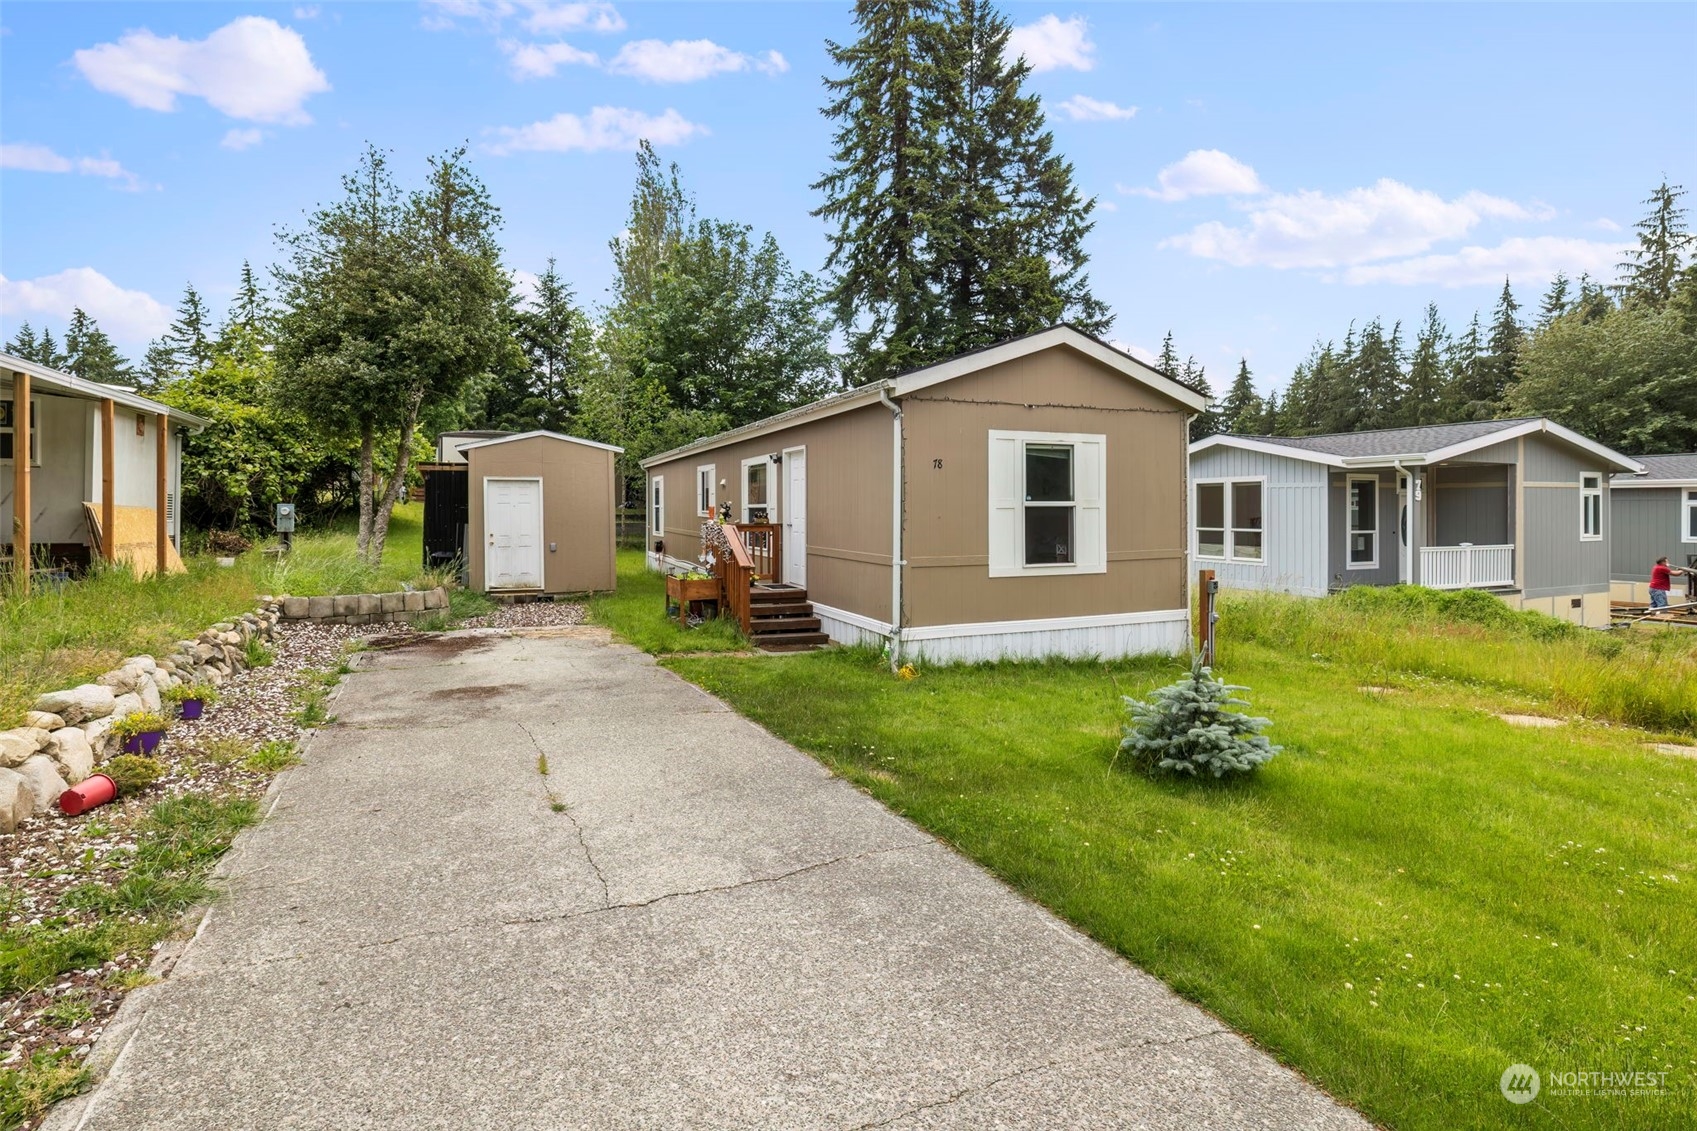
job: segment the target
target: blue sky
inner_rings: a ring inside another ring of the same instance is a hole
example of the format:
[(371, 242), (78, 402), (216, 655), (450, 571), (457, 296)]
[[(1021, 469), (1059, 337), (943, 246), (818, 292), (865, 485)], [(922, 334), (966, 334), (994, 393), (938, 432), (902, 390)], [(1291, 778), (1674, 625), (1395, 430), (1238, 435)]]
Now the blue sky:
[[(704, 213), (772, 230), (797, 266), (817, 271), (827, 247), (810, 185), (826, 167), (830, 126), (819, 114), (826, 39), (853, 37), (847, 4), (611, 4), (524, 0), (335, 4), (8, 3), (0, 16), (0, 328), (8, 337), (23, 318), (58, 331), (80, 302), (134, 355), (162, 328), (188, 279), (222, 312), (244, 257), (265, 266), (277, 259), (274, 231), (333, 195), (367, 139), (391, 150), (403, 181), (417, 179), (427, 156), (465, 141), (504, 214), (509, 266), (533, 274), (553, 255), (586, 302), (604, 301), (611, 266), (606, 244), (625, 218), (635, 136), (648, 135), (680, 166)], [(1282, 385), (1313, 341), (1375, 314), (1413, 324), (1431, 299), (1454, 325), (1493, 303), (1505, 272), (1530, 307), (1556, 270), (1611, 274), (1646, 194), (1664, 176), (1697, 189), (1697, 86), (1691, 74), (1697, 5), (1007, 5), (1060, 147), (1102, 207), (1088, 245), (1095, 289), (1118, 316), (1112, 337), (1140, 351), (1154, 350), (1169, 328), (1221, 389), (1245, 356), (1263, 388)]]

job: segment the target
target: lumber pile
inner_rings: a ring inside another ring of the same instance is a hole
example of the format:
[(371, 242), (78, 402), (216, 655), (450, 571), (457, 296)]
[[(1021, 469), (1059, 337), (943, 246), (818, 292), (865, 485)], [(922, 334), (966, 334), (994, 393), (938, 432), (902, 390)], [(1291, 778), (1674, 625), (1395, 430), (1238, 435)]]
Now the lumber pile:
[[(158, 514), (153, 507), (116, 506), (114, 510), (113, 560), (129, 564), (139, 578), (154, 574), (157, 562), (157, 547), (155, 541)], [(85, 502), (83, 507), (90, 535), (90, 545), (96, 557), (105, 557), (107, 531), (102, 531), (101, 504)], [(166, 572), (183, 573), (186, 569), (175, 546), (166, 540)]]

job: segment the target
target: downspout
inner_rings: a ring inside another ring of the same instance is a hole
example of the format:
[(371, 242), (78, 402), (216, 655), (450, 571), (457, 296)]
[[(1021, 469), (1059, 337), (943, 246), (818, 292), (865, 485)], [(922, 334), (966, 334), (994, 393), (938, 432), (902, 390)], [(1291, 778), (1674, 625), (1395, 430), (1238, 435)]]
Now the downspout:
[(1189, 653), (1195, 654), (1201, 643), (1196, 637), (1197, 619), (1191, 612), (1191, 574), (1195, 564), (1191, 556), (1195, 516), (1191, 513), (1192, 495), (1190, 478), (1191, 460), (1189, 450), (1192, 427), (1199, 414), (1190, 414), (1185, 419), (1182, 468), (1183, 526), (1181, 532), (1181, 544), (1183, 548), (1181, 572), (1181, 603), (1185, 613), (1186, 633)]
[(903, 544), (903, 509), (904, 505), (903, 458), (903, 410), (889, 395), (889, 387), (887, 383), (879, 387), (879, 400), (892, 412), (892, 561), (890, 643), (889, 648), (890, 666), (893, 673), (900, 668), (901, 661), (902, 596)]

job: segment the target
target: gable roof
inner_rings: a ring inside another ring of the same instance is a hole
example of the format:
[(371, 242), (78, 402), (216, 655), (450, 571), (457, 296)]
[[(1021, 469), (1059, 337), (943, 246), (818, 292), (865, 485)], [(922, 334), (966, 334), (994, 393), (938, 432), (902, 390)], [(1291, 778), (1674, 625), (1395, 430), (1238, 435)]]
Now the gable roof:
[(29, 374), (33, 391), (93, 400), (110, 399), (116, 404), (154, 414), (164, 414), (198, 433), (211, 423), (200, 416), (165, 405), (125, 387), (92, 381), (6, 353), (0, 353), (0, 369)]
[(1697, 453), (1647, 455), (1636, 458), (1645, 470), (1641, 474), (1627, 473), (1616, 474), (1611, 480), (1612, 486), (1661, 486), (1670, 484), (1697, 483)]
[(1062, 324), (825, 397), (820, 400), (647, 457), (640, 463), (645, 468), (737, 441), (779, 431), (804, 421), (822, 418), (875, 402), (884, 394), (897, 399), (937, 384), (1056, 347), (1067, 347), (1112, 369), (1128, 379), (1148, 387), (1199, 414), (1208, 407), (1208, 398), (1202, 393), (1069, 324)]
[(536, 438), (546, 438), (609, 451), (622, 454), (624, 448), (586, 439), (544, 430), (534, 430), (528, 432), (503, 434), (471, 443), (456, 445), (456, 450), (463, 452), (471, 450)]
[(1630, 458), (1546, 418), (1530, 417), (1296, 437), (1215, 435), (1189, 445), (1192, 456), (1219, 445), (1275, 454), (1336, 467), (1374, 467), (1395, 463), (1430, 464), (1457, 457), (1502, 441), (1532, 434), (1543, 434), (1603, 459), (1610, 467), (1633, 472), (1641, 466)]

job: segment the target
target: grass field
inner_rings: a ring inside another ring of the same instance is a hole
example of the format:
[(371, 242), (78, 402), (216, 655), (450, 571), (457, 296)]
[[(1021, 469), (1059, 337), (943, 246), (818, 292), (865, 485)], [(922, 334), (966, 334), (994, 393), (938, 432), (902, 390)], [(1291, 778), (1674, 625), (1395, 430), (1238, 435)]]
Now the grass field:
[(646, 569), (643, 551), (621, 550), (617, 559), (617, 588), (615, 592), (592, 597), (588, 603), (589, 615), (594, 622), (605, 625), (636, 646), (653, 654), (692, 652), (734, 652), (747, 650), (750, 644), (730, 620), (711, 620), (697, 628), (686, 628), (665, 615), (665, 584), (661, 575)]
[(293, 554), (281, 564), (255, 550), (242, 556), (234, 568), (220, 568), (210, 556), (191, 556), (186, 574), (140, 580), (127, 570), (100, 570), (85, 579), (25, 596), (0, 595), (0, 730), (16, 724), (38, 693), (94, 679), (128, 654), (168, 652), (175, 641), (228, 617), (249, 610), (260, 594), (314, 595), (399, 589), (401, 582), (434, 583), (422, 570), (422, 506), (410, 503), (396, 508), (381, 569), (359, 563), (352, 528), (298, 535)]
[[(1162, 979), (1378, 1122), (1401, 1131), (1505, 1127), (1659, 1129), (1697, 1125), (1697, 762), (1650, 752), (1643, 743), (1692, 731), (1697, 634), (1644, 631), (1605, 638), (1479, 604), (1395, 592), (1336, 602), (1233, 598), (1224, 604), (1221, 673), (1246, 685), (1284, 752), (1249, 781), (1168, 783), (1109, 768), (1124, 718), (1122, 700), (1177, 677), (1175, 660), (940, 667), (903, 682), (869, 651), (843, 650), (779, 657), (673, 653), (661, 662), (716, 694)], [(642, 611), (657, 603), (651, 580), (621, 578), (622, 596), (597, 605), (600, 618), (653, 652), (682, 652), (695, 642), (661, 637)], [(1665, 1072), (1659, 1095), (1560, 1096), (1552, 1073), (1609, 1071)], [(1510, 1106), (1497, 1090), (1502, 1071), (1519, 1062), (1544, 1072), (1544, 1093), (1530, 1105)], [(1511, 727), (1497, 712), (1589, 717), (1548, 730)]]

